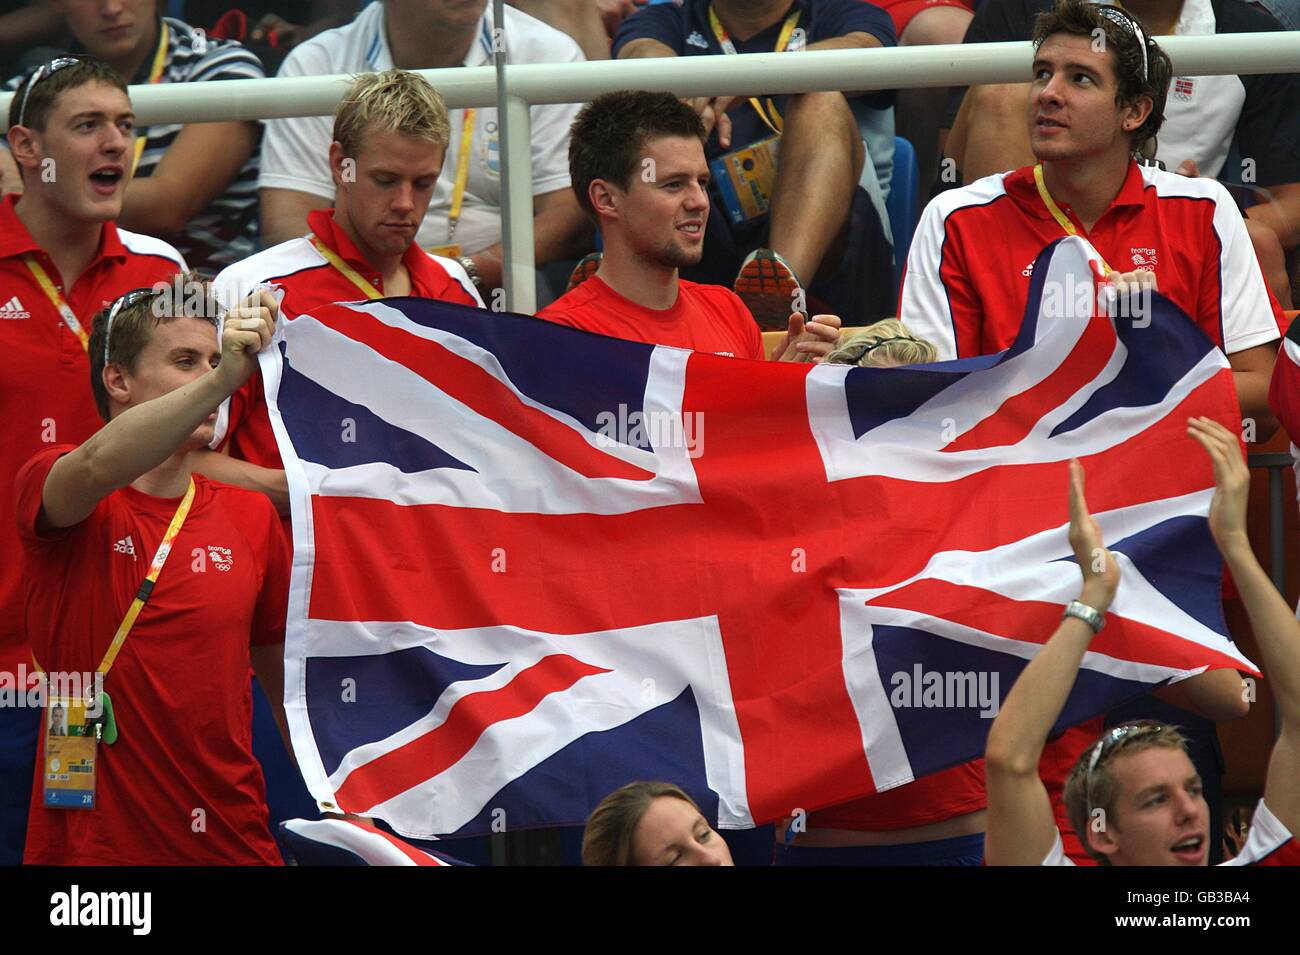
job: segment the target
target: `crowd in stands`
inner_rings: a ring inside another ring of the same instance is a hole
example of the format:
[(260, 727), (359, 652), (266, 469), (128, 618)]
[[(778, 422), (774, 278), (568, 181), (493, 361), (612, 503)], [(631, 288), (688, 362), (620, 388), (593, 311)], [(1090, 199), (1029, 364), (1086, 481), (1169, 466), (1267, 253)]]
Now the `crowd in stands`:
[[(499, 32), (488, 0), (14, 0), (0, 5), (0, 75), (13, 95), (0, 167), (0, 418), (7, 426), (0, 487), (16, 501), (17, 521), (0, 522), (0, 668), (111, 669), (151, 728), (116, 745), (128, 757), (101, 777), (93, 814), (52, 807), (32, 778), (49, 745), (76, 747), (25, 710), (0, 707), (0, 863), (278, 863), (250, 732), (246, 673), (255, 668), (281, 730), (289, 496), (254, 357), (275, 326), (331, 302), (412, 294), (484, 309), (504, 285), (500, 124), (495, 108), (453, 109), (413, 70), (490, 65), (498, 41), (512, 64), (1034, 40), (1027, 83), (954, 89), (700, 97), (634, 90), (530, 109), (537, 317), (618, 338), (747, 358), (885, 367), (994, 354), (1016, 340), (1038, 252), (1065, 233), (1085, 235), (1104, 259), (1118, 295), (1159, 288), (1228, 356), (1242, 415), (1263, 441), (1282, 425), (1300, 442), (1300, 340), (1285, 371), (1277, 355), (1300, 284), (1300, 73), (1178, 78), (1158, 37), (1300, 30), (1300, 0), (1128, 0), (1123, 9), (1076, 0), (510, 0)], [(1217, 722), (1246, 711), (1238, 673), (1216, 669), (1047, 739), (1119, 577), (1081, 565), (1082, 597), (1009, 696), (990, 737), (987, 757), (763, 834), (780, 865), (1220, 862)], [(1230, 435), (1196, 422), (1188, 430), (1213, 461), (1219, 490), (1210, 525), (1248, 608), (1285, 719), (1243, 861), (1297, 858), (1300, 629), (1244, 546), (1244, 466)], [(732, 864), (733, 853), (686, 793), (670, 783), (635, 783), (611, 795), (593, 814), (581, 846), (587, 865)], [(127, 86), (356, 73), (335, 116), (136, 126)], [(139, 584), (146, 569), (158, 578), (174, 536), (219, 530), (240, 573), (212, 575), (223, 591)], [(1118, 820), (1146, 776), (1160, 776), (1171, 818), (1097, 833), (1079, 826), (1099, 806)], [(159, 673), (181, 685), (210, 685), (213, 719), (179, 718)], [(1104, 550), (1077, 470), (1071, 471), (1072, 541)], [(201, 300), (156, 319), (159, 293), (178, 273), (206, 287)], [(888, 200), (901, 181), (924, 210), (913, 235), (896, 234)], [(209, 806), (210, 838), (192, 840), (180, 807)], [(147, 838), (120, 839), (142, 805), (160, 822)], [(917, 175), (894, 169), (898, 143), (910, 142)], [(1061, 694), (1024, 691), (1030, 676)]]

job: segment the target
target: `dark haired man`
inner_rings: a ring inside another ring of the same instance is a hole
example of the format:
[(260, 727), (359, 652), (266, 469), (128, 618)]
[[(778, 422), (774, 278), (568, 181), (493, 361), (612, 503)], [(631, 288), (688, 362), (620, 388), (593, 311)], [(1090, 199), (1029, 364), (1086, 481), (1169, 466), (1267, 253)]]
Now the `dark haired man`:
[[(996, 353), (1014, 343), (1028, 301), (1033, 262), (1044, 247), (1066, 234), (1082, 234), (1102, 254), (1117, 288), (1157, 286), (1229, 354), (1243, 415), (1252, 417), (1261, 440), (1277, 427), (1265, 400), (1281, 314), (1265, 285), (1240, 216), (1224, 188), (1212, 180), (1191, 179), (1136, 165), (1131, 152), (1158, 130), (1171, 72), (1169, 60), (1124, 10), (1073, 0), (1063, 0), (1037, 23), (1033, 92), (1027, 119), (1038, 165), (989, 177), (936, 197), (924, 212), (910, 249), (899, 317), (913, 334), (936, 345), (940, 359)], [(811, 813), (807, 831), (793, 843), (815, 865), (811, 850), (903, 844), (962, 863), (977, 863), (986, 805), (982, 766), (976, 760), (864, 800)], [(1215, 721), (1242, 715), (1239, 682), (1229, 671), (1215, 671), (1159, 692), (1160, 699)], [(1066, 731), (1049, 745), (1041, 769), (1067, 831), (1059, 795), (1078, 752), (1101, 727), (1101, 719)], [(1082, 857), (1069, 832), (1069, 848)]]
[[(985, 759), (988, 794), (987, 863), (991, 865), (1069, 865), (1046, 791), (1037, 771), (1044, 741), (1063, 708), (1084, 656), (1120, 583), (1119, 565), (1102, 543), (1099, 527), (1086, 510), (1081, 464), (1070, 462), (1070, 537), (1083, 578), (1082, 592), (1050, 639), (1029, 663), (1008, 694), (989, 733)], [(1074, 767), (1066, 787), (1066, 800), (1073, 826), (1095, 860), (1107, 865), (1205, 865), (1210, 845), (1209, 814), (1199, 777), (1177, 733), (1162, 723), (1126, 723), (1108, 731), (1085, 750)], [(1249, 477), (1237, 437), (1214, 420), (1189, 418), (1188, 433), (1205, 448), (1212, 462), (1217, 486), (1209, 511), (1209, 528), (1240, 589), (1278, 705), (1281, 728), (1271, 754), (1263, 795), (1242, 851), (1226, 865), (1300, 865), (1300, 846), (1294, 835), (1300, 824), (1300, 625), (1254, 556), (1245, 528)]]
[(275, 509), (262, 495), (208, 480), (191, 472), (187, 453), (210, 442), (217, 406), (247, 379), (273, 332), (275, 303), (265, 291), (225, 314), (220, 340), (206, 303), (169, 301), (166, 289), (129, 292), (96, 318), (91, 341), (91, 387), (107, 425), (80, 446), (57, 444), (37, 454), (22, 468), (16, 482), (17, 519), (25, 553), (26, 614), (36, 660), (49, 671), (102, 673), (106, 726), (98, 747), (82, 735), (92, 766), (77, 788), (92, 797), (68, 809), (52, 740), (47, 736), (32, 793), (25, 862), (44, 865), (280, 864), (269, 830), (261, 770), (251, 751), (250, 664), (257, 672), (274, 707), (281, 698), (283, 637), (289, 557)]
[[(1248, 232), (1270, 287), (1285, 309), (1292, 307), (1285, 258), (1300, 244), (1300, 114), (1294, 107), (1300, 96), (1300, 73), (1174, 77), (1158, 141), (1148, 144), (1149, 153), (1169, 170), (1192, 176), (1206, 175), (1245, 185), (1239, 190)], [(945, 125), (952, 128), (946, 150), (967, 182), (1026, 164), (1033, 158), (1029, 139), (1021, 125), (1029, 83), (972, 86), (964, 95), (958, 89), (950, 100)], [(1122, 5), (1154, 37), (1169, 35), (1266, 34), (1293, 28), (1280, 25), (1285, 13), (1277, 4), (1258, 5), (1240, 0), (1132, 0)], [(963, 43), (1024, 41), (1032, 37), (1034, 16), (1052, 9), (1054, 0), (984, 0), (970, 25)], [(1238, 152), (1239, 168), (1227, 163)]]
[[(847, 95), (833, 90), (767, 97), (757, 88), (751, 96), (698, 98), (690, 101), (706, 123), (708, 160), (723, 162), (730, 173), (719, 182), (706, 253), (687, 273), (694, 281), (733, 284), (764, 329), (784, 329), (792, 291), (802, 286), (857, 323), (871, 322), (893, 312), (891, 253), (882, 228), (883, 205), (871, 201), (858, 184), (866, 182), (878, 195), (893, 166), (892, 92)], [(891, 47), (897, 42), (892, 20), (881, 8), (861, 0), (683, 0), (677, 3), (648, 5), (621, 23), (612, 49), (617, 59)], [(754, 188), (771, 200), (766, 213), (745, 198)]]
[[(88, 371), (86, 352), (92, 315), (125, 291), (167, 279), (185, 264), (178, 251), (162, 241), (115, 228), (128, 180), (133, 116), (122, 77), (104, 63), (90, 58), (54, 60), (35, 71), (11, 101), (7, 137), (27, 191), (0, 199), (0, 420), (6, 425), (0, 448), (0, 496), (11, 502), (14, 477), (25, 460), (50, 443), (85, 441), (100, 425), (86, 383)], [(0, 706), (0, 864), (17, 864), (21, 858), (36, 739), (36, 713), (27, 707)], [(0, 521), (0, 671), (17, 683), (32, 668), (21, 593), (21, 546), (12, 519)]]
[[(1243, 418), (1254, 419), (1256, 439), (1265, 440), (1277, 427), (1265, 398), (1283, 318), (1281, 310), (1265, 283), (1241, 217), (1225, 188), (1214, 180), (1189, 178), (1136, 164), (1132, 154), (1159, 130), (1171, 75), (1170, 61), (1133, 18), (1119, 8), (1072, 0), (1064, 0), (1038, 20), (1028, 123), (1036, 165), (988, 177), (936, 197), (923, 214), (911, 247), (899, 316), (914, 333), (937, 344), (941, 359), (986, 354), (1009, 347), (1019, 330), (1031, 280), (1032, 263), (1044, 246), (1066, 234), (1084, 235), (1108, 263), (1112, 282), (1121, 287), (1131, 282), (1157, 289), (1181, 308), (1226, 353), (1233, 368)], [(1103, 30), (1107, 43), (1095, 43), (1093, 30)]]
[[(740, 299), (726, 287), (693, 283), (679, 278), (679, 269), (700, 261), (710, 209), (706, 188), (710, 175), (704, 152), (705, 128), (696, 112), (667, 93), (627, 92), (604, 94), (583, 108), (574, 123), (570, 144), (570, 177), (580, 205), (598, 222), (605, 247), (596, 273), (537, 315), (546, 319), (614, 337), (762, 360), (765, 354), (758, 327)], [(806, 324), (800, 314), (790, 314), (787, 336), (774, 356), (786, 360), (811, 360), (828, 355), (838, 337), (840, 322), (837, 316), (818, 315)]]

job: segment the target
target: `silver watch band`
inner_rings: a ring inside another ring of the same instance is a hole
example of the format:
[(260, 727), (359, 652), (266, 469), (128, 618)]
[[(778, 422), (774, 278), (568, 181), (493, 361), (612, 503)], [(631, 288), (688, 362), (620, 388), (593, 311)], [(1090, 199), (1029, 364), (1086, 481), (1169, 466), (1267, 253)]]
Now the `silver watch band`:
[(1105, 624), (1105, 618), (1103, 614), (1095, 609), (1075, 599), (1065, 608), (1064, 616), (1073, 617), (1080, 619), (1089, 625), (1095, 633), (1099, 632)]
[(482, 279), (474, 260), (468, 256), (460, 256), (456, 259), (466, 271), (472, 283), (478, 288), (482, 286)]

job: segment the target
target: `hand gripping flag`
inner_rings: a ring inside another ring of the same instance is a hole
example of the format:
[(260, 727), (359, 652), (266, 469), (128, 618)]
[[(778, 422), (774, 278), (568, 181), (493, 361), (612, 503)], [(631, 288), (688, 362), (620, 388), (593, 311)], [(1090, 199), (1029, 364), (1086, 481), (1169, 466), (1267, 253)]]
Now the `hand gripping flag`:
[(1053, 631), (1082, 580), (1067, 540), (1067, 459), (1078, 456), (1087, 470), (1089, 505), (1122, 564), (1123, 583), (1059, 722), (1063, 728), (1164, 683), (1217, 667), (1252, 668), (1226, 638), (1218, 601), (1220, 565), (1204, 519), (1214, 486), (1209, 462), (1184, 431), (1188, 415), (1208, 414), (1236, 428), (1235, 399), (1227, 361), (1177, 308), (1157, 296), (1143, 321), (1094, 316), (1094, 278), (1085, 243), (1071, 238), (1048, 248), (1035, 266), (1030, 308), (1015, 346), (997, 355), (911, 368), (871, 369), (754, 362), (609, 339), (527, 318), (408, 298), (329, 306), (285, 324), (261, 365), (291, 492), (295, 549), (286, 646), (286, 703), (299, 763), (320, 806), (383, 819), (402, 835), (420, 837), (581, 822), (602, 796), (632, 779), (676, 781), (723, 827), (745, 827), (884, 790), (980, 755), (992, 716), (1020, 670)]

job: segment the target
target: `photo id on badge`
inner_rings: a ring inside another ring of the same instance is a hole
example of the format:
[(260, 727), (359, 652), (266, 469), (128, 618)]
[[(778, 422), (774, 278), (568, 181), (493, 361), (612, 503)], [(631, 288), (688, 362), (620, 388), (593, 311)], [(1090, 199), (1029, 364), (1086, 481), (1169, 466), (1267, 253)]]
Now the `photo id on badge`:
[(46, 708), (43, 770), (44, 808), (94, 809), (95, 786), (97, 762), (97, 748), (102, 731), (102, 706), (89, 706), (83, 697), (56, 696), (51, 698)]

